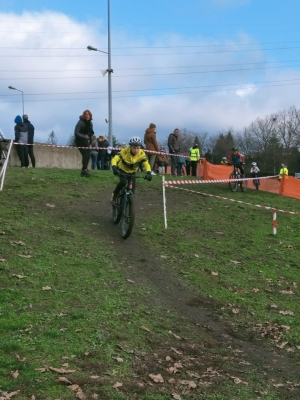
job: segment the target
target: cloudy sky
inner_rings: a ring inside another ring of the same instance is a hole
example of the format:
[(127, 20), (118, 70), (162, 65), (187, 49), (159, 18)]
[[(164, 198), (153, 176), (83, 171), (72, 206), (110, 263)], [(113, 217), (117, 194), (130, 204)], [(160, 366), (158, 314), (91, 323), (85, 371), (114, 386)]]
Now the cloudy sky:
[[(213, 134), (230, 127), (240, 130), (256, 118), (293, 106), (300, 107), (300, 41), (298, 37), (300, 6), (299, 0), (153, 0), (110, 0), (111, 16), (112, 97), (113, 133), (121, 142), (134, 135), (143, 136), (146, 127), (152, 122), (156, 122), (158, 139), (161, 143), (175, 127)], [(25, 111), (36, 128), (36, 141), (45, 141), (53, 129), (60, 144), (65, 144), (72, 134), (79, 115), (86, 109), (92, 110), (96, 135), (107, 134), (108, 127), (105, 121), (108, 116), (108, 79), (100, 73), (107, 68), (107, 55), (99, 52), (88, 52), (88, 44), (107, 52), (107, 0), (69, 1), (41, 0), (2, 0), (0, 4), (0, 127), (6, 136), (12, 138), (15, 116), (22, 113), (22, 95), (20, 91), (9, 90), (8, 85), (23, 91)]]

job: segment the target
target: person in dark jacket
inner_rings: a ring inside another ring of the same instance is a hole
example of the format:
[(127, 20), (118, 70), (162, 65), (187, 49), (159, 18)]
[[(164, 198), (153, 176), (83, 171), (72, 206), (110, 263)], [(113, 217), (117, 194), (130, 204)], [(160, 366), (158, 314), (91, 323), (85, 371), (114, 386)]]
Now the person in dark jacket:
[(97, 139), (98, 143), (98, 147), (100, 147), (103, 149), (99, 149), (98, 152), (98, 163), (97, 168), (103, 170), (108, 170), (109, 156), (107, 152), (107, 148), (109, 147), (109, 142), (104, 135), (102, 135)]
[(21, 163), (21, 167), (24, 168), (28, 168), (29, 164), (28, 154), (28, 150), (27, 146), (28, 142), (28, 130), (27, 125), (23, 123), (21, 116), (17, 115), (14, 121), (16, 124), (14, 128), (15, 134), (15, 138), (14, 142), (19, 143), (16, 147), (17, 153)]
[(204, 156), (207, 162), (208, 161), (209, 163), (213, 163), (213, 156), (211, 150), (212, 149), (208, 149)]
[(28, 150), (28, 154), (30, 158), (32, 166), (33, 167), (35, 167), (35, 158), (33, 150), (34, 136), (34, 132), (35, 128), (34, 127), (28, 119), (28, 117), (27, 115), (23, 115), (23, 121), (27, 127), (28, 131), (28, 147), (27, 145)]
[(150, 123), (149, 127), (146, 130), (144, 136), (144, 143), (146, 147), (146, 150), (148, 150), (147, 155), (151, 169), (151, 175), (155, 175), (154, 169), (154, 165), (156, 160), (157, 155), (151, 151), (154, 151), (159, 152), (159, 148), (156, 137), (156, 126), (154, 123)]
[(171, 163), (171, 174), (172, 176), (176, 176), (175, 171), (176, 171), (177, 157), (178, 156), (174, 155), (178, 153), (180, 148), (178, 140), (179, 130), (178, 128), (174, 129), (173, 133), (170, 134), (168, 138), (168, 142), (169, 152), (171, 155), (170, 159)]
[(92, 119), (92, 114), (89, 110), (85, 110), (79, 118), (79, 120), (76, 125), (74, 130), (75, 140), (76, 145), (82, 156), (82, 164), (81, 177), (89, 177), (90, 175), (88, 169), (88, 165), (90, 158), (90, 149), (88, 148), (91, 144), (92, 140), (92, 136), (94, 135)]

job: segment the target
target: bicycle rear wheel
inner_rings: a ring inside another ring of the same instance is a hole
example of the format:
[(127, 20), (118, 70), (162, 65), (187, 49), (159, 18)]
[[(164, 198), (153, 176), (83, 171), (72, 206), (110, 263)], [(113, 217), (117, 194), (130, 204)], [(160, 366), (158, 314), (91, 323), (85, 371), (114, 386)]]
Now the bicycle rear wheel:
[(121, 218), (122, 214), (122, 195), (118, 195), (117, 199), (115, 203), (113, 203), (112, 208), (112, 219), (114, 224), (118, 224)]
[[(238, 183), (237, 182), (237, 181), (233, 182), (229, 182), (229, 186), (231, 191), (234, 192), (237, 190)], [(229, 179), (236, 179), (237, 177), (235, 173), (231, 173), (229, 177)]]
[(134, 223), (134, 213), (133, 196), (131, 195), (126, 198), (125, 197), (122, 212), (122, 216), (120, 224), (121, 226), (121, 234), (124, 239), (128, 238), (130, 236)]

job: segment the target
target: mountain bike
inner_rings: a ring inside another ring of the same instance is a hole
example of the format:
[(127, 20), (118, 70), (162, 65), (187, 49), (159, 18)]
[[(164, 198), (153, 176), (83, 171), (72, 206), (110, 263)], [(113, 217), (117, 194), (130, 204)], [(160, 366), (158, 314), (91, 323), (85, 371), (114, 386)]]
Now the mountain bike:
[(125, 239), (129, 237), (131, 233), (134, 223), (135, 218), (134, 207), (134, 197), (133, 188), (134, 180), (138, 178), (146, 179), (146, 177), (138, 176), (131, 174), (127, 174), (122, 172), (121, 174), (126, 177), (126, 184), (120, 191), (115, 202), (113, 203), (112, 208), (112, 219), (115, 224), (120, 223), (121, 233), (122, 237)]
[[(241, 181), (243, 180), (238, 181), (238, 179), (240, 179), (244, 177), (240, 172), (237, 165), (233, 165), (233, 170), (229, 177), (229, 179), (236, 179), (236, 181), (229, 182), (229, 186), (231, 191), (234, 192), (236, 191), (238, 186), (240, 186), (241, 191), (245, 192), (247, 185), (247, 181)], [(233, 164), (228, 164), (231, 165)]]

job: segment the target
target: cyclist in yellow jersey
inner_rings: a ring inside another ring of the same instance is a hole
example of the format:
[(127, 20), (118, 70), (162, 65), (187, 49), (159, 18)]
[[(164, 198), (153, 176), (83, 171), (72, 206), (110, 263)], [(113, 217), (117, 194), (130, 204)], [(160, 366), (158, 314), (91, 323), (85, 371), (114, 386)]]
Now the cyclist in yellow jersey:
[[(143, 168), (147, 173), (146, 178), (148, 181), (152, 181), (151, 168), (146, 155), (144, 151), (141, 149), (142, 143), (141, 139), (138, 137), (132, 137), (129, 142), (129, 146), (124, 148), (112, 158), (111, 163), (114, 176), (115, 175), (119, 175), (120, 180), (112, 194), (112, 203), (116, 200), (118, 194), (122, 188), (122, 187), (126, 185), (126, 178), (124, 174), (130, 174), (134, 176), (138, 170), (141, 163)], [(135, 180), (133, 182), (133, 191), (134, 193)]]

